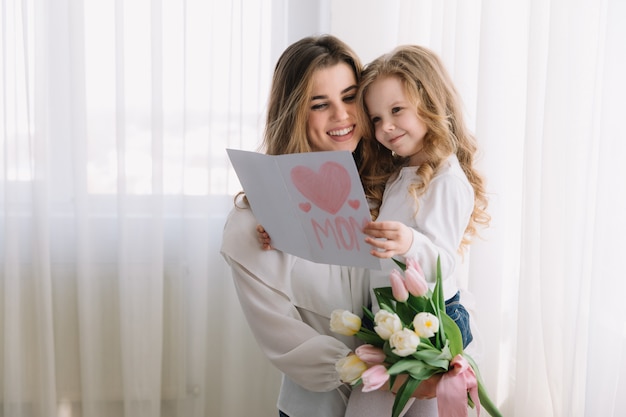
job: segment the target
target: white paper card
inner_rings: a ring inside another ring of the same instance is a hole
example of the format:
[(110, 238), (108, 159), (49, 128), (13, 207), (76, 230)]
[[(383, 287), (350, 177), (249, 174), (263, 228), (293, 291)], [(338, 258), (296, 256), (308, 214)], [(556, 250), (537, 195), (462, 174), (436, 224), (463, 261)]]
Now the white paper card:
[(363, 225), (372, 219), (352, 154), (347, 151), (314, 152), (282, 155), (269, 155), (241, 150), (227, 149), (228, 155), (242, 185), (256, 218), (271, 236), (272, 247), (315, 262), (322, 263), (380, 269), (380, 260), (370, 254), (371, 247), (364, 242), (365, 236), (362, 232)]

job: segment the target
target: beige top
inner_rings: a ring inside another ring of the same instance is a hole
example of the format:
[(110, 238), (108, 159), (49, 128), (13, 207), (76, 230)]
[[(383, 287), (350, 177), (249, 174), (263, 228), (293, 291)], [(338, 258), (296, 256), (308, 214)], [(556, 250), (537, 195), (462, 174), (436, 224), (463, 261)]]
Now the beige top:
[(224, 229), (221, 253), (231, 267), (235, 287), (246, 319), (261, 349), (267, 357), (284, 375), (277, 407), (292, 417), (343, 417), (350, 388), (341, 382), (335, 368), (335, 363), (356, 347), (357, 338), (338, 335), (330, 331), (330, 314), (335, 309), (346, 309), (361, 315), (363, 305), (367, 305), (369, 284), (362, 270), (354, 268), (314, 263), (276, 250), (266, 251), (261, 249), (255, 229), (257, 222), (250, 209), (234, 208), (229, 215)]

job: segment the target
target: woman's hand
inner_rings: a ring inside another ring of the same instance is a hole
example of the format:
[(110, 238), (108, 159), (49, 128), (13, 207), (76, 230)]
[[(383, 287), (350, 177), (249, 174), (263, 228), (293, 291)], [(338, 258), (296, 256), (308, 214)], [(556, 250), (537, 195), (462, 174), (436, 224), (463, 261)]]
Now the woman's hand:
[(414, 391), (412, 396), (421, 399), (431, 399), (436, 397), (436, 392), (437, 386), (443, 375), (441, 372), (421, 382), (417, 389)]
[[(418, 399), (431, 399), (436, 397), (436, 392), (437, 386), (443, 375), (442, 373), (438, 373), (427, 379), (421, 382), (420, 384), (413, 393), (412, 396)], [(407, 378), (407, 375), (401, 374), (396, 377), (395, 383), (391, 390), (395, 395)]]
[(373, 247), (371, 254), (376, 257), (381, 258), (390, 258), (397, 255), (403, 255), (409, 250), (413, 241), (413, 230), (401, 222), (395, 221), (383, 221), (379, 222), (370, 222), (363, 228), (363, 233), (368, 235), (364, 241)]
[(258, 239), (261, 244), (262, 249), (266, 250), (270, 250), (273, 249), (271, 245), (271, 239), (269, 235), (265, 230), (262, 225), (257, 225), (256, 229), (257, 231)]

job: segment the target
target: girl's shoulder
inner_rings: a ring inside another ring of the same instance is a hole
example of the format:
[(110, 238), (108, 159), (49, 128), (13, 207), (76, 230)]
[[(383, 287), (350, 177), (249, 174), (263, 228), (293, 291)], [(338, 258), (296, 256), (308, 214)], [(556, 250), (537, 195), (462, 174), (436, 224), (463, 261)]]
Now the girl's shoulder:
[(439, 171), (452, 170), (452, 171), (456, 170), (460, 170), (462, 171), (459, 160), (455, 154), (450, 154), (446, 159), (442, 161)]
[[(434, 176), (432, 178), (430, 182), (459, 182), (468, 186), (471, 186), (464, 172), (461, 167), (456, 154), (452, 154), (442, 162)], [(420, 177), (418, 173), (418, 166), (403, 166), (389, 178), (388, 185), (402, 183), (412, 183), (419, 182)]]
[(443, 187), (449, 190), (455, 189), (459, 192), (469, 195), (473, 195), (473, 189), (469, 180), (461, 167), (456, 155), (450, 155), (442, 164), (430, 182), (429, 189), (440, 189)]

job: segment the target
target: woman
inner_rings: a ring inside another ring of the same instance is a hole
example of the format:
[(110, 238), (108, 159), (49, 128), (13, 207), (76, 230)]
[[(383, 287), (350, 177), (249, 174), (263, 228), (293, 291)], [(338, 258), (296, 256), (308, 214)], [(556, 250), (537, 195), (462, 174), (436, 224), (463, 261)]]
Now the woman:
[[(226, 222), (221, 252), (231, 267), (236, 290), (245, 316), (260, 347), (268, 358), (284, 375), (278, 400), (279, 415), (291, 417), (343, 417), (351, 387), (342, 383), (335, 369), (335, 363), (355, 349), (356, 339), (330, 332), (330, 313), (336, 309), (346, 309), (359, 314), (368, 302), (368, 282), (359, 269), (313, 263), (279, 251), (264, 251), (258, 244), (255, 218), (243, 197), (238, 199)], [(288, 47), (279, 59), (274, 72), (264, 135), (265, 153), (273, 155), (314, 151), (351, 150), (359, 163), (362, 150), (359, 146), (362, 130), (357, 123), (355, 98), (362, 67), (356, 54), (343, 42), (333, 36), (306, 37)], [(375, 200), (383, 194), (381, 188), (365, 186), (366, 194)]]

